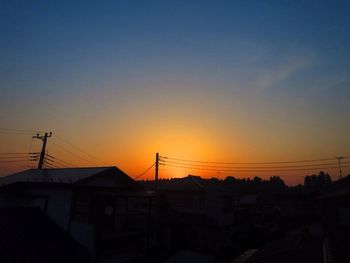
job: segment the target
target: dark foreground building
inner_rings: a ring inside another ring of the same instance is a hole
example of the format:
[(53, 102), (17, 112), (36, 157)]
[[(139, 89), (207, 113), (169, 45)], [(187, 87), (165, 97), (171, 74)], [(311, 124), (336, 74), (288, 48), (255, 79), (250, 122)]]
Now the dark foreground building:
[[(330, 185), (321, 188), (314, 191), (307, 196), (303, 195), (292, 198), (288, 197), (288, 203), (295, 204), (291, 212), (286, 214), (293, 217), (293, 227), (285, 227), (283, 236), (279, 239), (270, 242), (257, 249), (252, 249), (248, 250), (235, 260), (234, 263), (262, 263), (287, 262), (328, 263), (346, 263), (350, 261), (350, 176), (338, 181)], [(278, 203), (282, 203), (285, 201), (280, 199)]]
[(113, 258), (121, 255), (125, 258), (141, 256), (145, 253), (146, 241), (150, 231), (151, 213), (151, 196), (143, 191), (142, 187), (118, 168), (114, 167), (93, 167), (91, 168), (37, 169), (32, 169), (1, 178), (0, 183), (0, 207), (10, 207), (14, 208), (25, 207), (35, 207), (40, 209), (42, 213), (52, 220), (65, 232), (74, 239), (89, 252), (92, 261), (102, 262), (105, 258)]
[(1, 208), (0, 211), (0, 262), (5, 263), (25, 263), (29, 262), (42, 263), (78, 263), (89, 262), (90, 259), (89, 252), (81, 246), (78, 242), (73, 239), (57, 225), (54, 221), (50, 219), (38, 208)]

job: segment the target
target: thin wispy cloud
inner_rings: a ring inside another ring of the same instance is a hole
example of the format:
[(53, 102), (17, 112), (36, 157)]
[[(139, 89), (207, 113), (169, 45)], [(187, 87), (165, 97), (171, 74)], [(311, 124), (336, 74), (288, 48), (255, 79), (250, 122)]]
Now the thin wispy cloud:
[(312, 67), (313, 63), (313, 59), (311, 57), (301, 56), (299, 57), (293, 57), (283, 58), (272, 66), (264, 68), (259, 68), (255, 70), (256, 76), (254, 76), (250, 85), (258, 91), (264, 91), (268, 90), (285, 81), (289, 79), (293, 76), (308, 68)]

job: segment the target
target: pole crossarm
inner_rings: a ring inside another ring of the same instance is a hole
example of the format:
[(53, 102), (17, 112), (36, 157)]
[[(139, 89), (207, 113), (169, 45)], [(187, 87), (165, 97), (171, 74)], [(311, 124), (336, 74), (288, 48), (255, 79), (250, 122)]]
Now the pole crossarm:
[(42, 148), (39, 159), (38, 165), (38, 169), (42, 169), (45, 160), (46, 150), (47, 138), (51, 137), (52, 136), (52, 132), (48, 133), (49, 132), (44, 132), (46, 133), (42, 136), (38, 135), (40, 134), (38, 132), (37, 135), (32, 137), (34, 139), (38, 139), (42, 140), (43, 144), (42, 143)]

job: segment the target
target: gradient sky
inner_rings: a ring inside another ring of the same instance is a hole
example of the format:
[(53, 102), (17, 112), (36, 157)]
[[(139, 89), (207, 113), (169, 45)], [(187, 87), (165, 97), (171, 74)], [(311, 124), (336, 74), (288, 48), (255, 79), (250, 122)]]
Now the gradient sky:
[[(29, 1), (0, 1), (0, 128), (40, 131), (51, 131), (108, 164), (116, 165), (132, 176), (139, 174), (153, 163), (155, 152), (179, 158), (212, 161), (255, 162), (326, 158), (350, 154), (350, 15), (349, 1), (164, 1)], [(40, 149), (40, 143), (32, 140), (30, 134), (18, 135), (2, 133), (0, 137), (0, 152), (26, 152)], [(48, 151), (61, 159), (80, 165), (96, 165), (96, 163), (85, 163), (57, 146), (70, 147), (54, 137), (48, 143)], [(184, 176), (189, 173), (210, 176), (197, 171), (162, 167), (161, 177)], [(283, 179), (290, 183), (301, 182), (306, 172), (288, 173)], [(21, 168), (17, 166), (0, 164), (0, 174), (7, 174)], [(328, 171), (336, 176), (338, 171)]]

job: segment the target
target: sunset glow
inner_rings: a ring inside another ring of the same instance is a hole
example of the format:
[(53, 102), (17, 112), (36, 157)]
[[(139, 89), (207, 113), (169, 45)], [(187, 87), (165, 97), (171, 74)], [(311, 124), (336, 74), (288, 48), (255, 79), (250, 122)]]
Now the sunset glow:
[[(49, 154), (75, 166), (117, 166), (132, 177), (139, 175), (154, 163), (156, 153), (178, 159), (217, 162), (255, 163), (333, 158), (336, 167), (336, 156), (350, 156), (350, 119), (349, 110), (350, 88), (349, 17), (345, 3), (336, 4), (324, 2), (318, 4), (289, 2), (284, 4), (240, 1), (179, 1), (130, 3), (122, 1), (97, 6), (82, 2), (73, 4), (68, 1), (34, 3), (30, 1), (6, 1), (0, 5), (1, 12), (0, 27), (4, 35), (0, 45), (1, 64), (0, 71), (0, 144), (2, 153), (19, 153), (40, 152), (42, 142), (31, 138), (38, 132), (53, 132), (53, 137), (49, 138), (47, 148)], [(302, 183), (304, 175), (318, 173), (321, 169), (274, 172), (241, 172), (209, 171), (160, 165), (160, 178), (182, 177), (192, 174), (223, 179), (227, 176), (245, 177), (278, 175), (290, 184)], [(34, 166), (35, 162), (4, 162), (0, 163), (0, 175), (5, 175)], [(326, 168), (333, 178), (338, 178), (339, 168)], [(153, 169), (139, 179), (154, 179)], [(350, 168), (344, 159), (343, 174), (350, 174)]]

